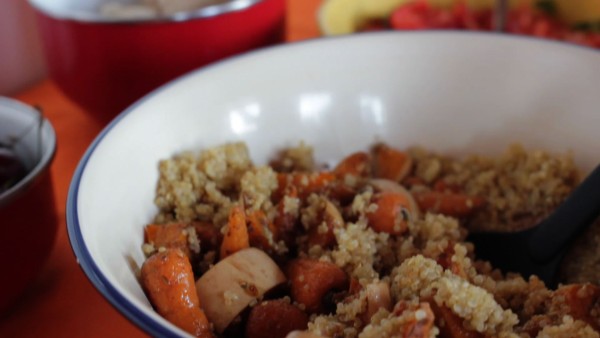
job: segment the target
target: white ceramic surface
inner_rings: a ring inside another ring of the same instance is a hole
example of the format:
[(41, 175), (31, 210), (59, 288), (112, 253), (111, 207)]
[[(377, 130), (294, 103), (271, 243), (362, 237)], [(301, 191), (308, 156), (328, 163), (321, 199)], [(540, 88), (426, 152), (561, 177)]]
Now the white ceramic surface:
[(345, 155), (367, 147), (379, 139), (397, 147), (420, 145), (450, 154), (480, 153), (485, 154), (500, 153), (510, 142), (519, 141), (526, 146), (561, 152), (573, 150), (577, 164), (588, 170), (600, 160), (600, 52), (558, 43), (524, 38), (472, 33), (430, 32), (409, 33), (387, 32), (312, 41), (255, 52), (197, 71), (162, 88), (140, 101), (109, 125), (89, 149), (76, 172), (69, 195), (67, 216), (70, 237), (81, 265), (96, 287), (129, 318), (153, 335), (184, 334), (154, 313), (137, 282), (128, 262), (131, 257), (139, 266), (143, 260), (141, 248), (144, 226), (157, 211), (153, 203), (158, 161), (184, 150), (199, 149), (230, 141), (242, 140), (247, 142), (254, 160), (262, 164), (279, 148), (295, 144), (302, 140), (314, 146), (317, 160), (327, 162), (341, 159)]

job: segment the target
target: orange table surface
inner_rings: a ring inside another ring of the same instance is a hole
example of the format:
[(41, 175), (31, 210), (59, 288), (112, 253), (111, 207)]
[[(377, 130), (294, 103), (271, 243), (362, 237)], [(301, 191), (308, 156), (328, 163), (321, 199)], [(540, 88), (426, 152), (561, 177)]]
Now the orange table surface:
[[(55, 128), (58, 140), (58, 148), (51, 170), (57, 204), (57, 211), (61, 223), (53, 251), (44, 269), (14, 309), (0, 319), (0, 337), (145, 337), (146, 334), (129, 321), (107, 302), (88, 280), (78, 265), (71, 249), (66, 229), (65, 216), (66, 200), (70, 181), (78, 162), (91, 142), (103, 127), (83, 110), (66, 98), (50, 80), (45, 80), (14, 97), (30, 104), (40, 106)], [(288, 0), (286, 39), (291, 42), (319, 36), (315, 20), (315, 12), (321, 0)]]

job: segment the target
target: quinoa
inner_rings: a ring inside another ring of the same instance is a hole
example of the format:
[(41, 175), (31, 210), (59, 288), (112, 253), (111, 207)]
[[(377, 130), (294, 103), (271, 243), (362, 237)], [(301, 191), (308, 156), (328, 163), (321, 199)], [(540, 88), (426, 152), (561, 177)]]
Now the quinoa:
[[(564, 280), (576, 284), (562, 285), (556, 290), (548, 289), (536, 275), (526, 279), (516, 274), (504, 274), (475, 256), (473, 245), (465, 240), (469, 231), (515, 231), (532, 226), (563, 201), (579, 182), (580, 176), (570, 154), (553, 154), (512, 145), (499, 157), (472, 156), (464, 158), (452, 158), (413, 147), (406, 152), (412, 160), (404, 178), (384, 184), (398, 187), (394, 193), (406, 195), (409, 203), (401, 208), (411, 217), (395, 218), (389, 230), (372, 228), (370, 218), (382, 210), (397, 210), (378, 203), (377, 198), (385, 188), (373, 182), (373, 170), (360, 170), (361, 174), (343, 172), (337, 167), (326, 170), (313, 159), (313, 148), (303, 143), (291, 148), (282, 150), (269, 166), (257, 166), (252, 162), (246, 144), (232, 143), (194, 153), (186, 152), (160, 162), (155, 202), (159, 209), (155, 224), (206, 222), (216, 235), (230, 232), (228, 218), (233, 210), (242, 210), (249, 230), (248, 243), (265, 251), (286, 273), (289, 264), (298, 258), (329, 264), (346, 276), (348, 282), (340, 289), (331, 290), (323, 296), (322, 302), (332, 301), (332, 307), (309, 313), (308, 332), (325, 337), (397, 337), (400, 332), (420, 332), (422, 338), (448, 335), (449, 326), (454, 325), (469, 334), (493, 337), (597, 337), (600, 326), (600, 288), (597, 284), (600, 259), (600, 221), (595, 224), (567, 255), (567, 263), (585, 257), (579, 264), (565, 263), (562, 269)], [(196, 278), (220, 261), (220, 252), (211, 241), (203, 241), (193, 225), (185, 229)], [(418, 204), (417, 195), (432, 192), (466, 195), (464, 213), (459, 215)], [(275, 293), (302, 311), (308, 311), (309, 307), (283, 289)], [(144, 243), (142, 250), (148, 256), (166, 248)], [(300, 283), (307, 289), (310, 276), (302, 275), (288, 283)], [(235, 301), (236, 293), (225, 293), (225, 303)], [(373, 154), (356, 158), (370, 160)], [(260, 304), (259, 299), (249, 306)]]
[(377, 233), (367, 226), (366, 221), (361, 220), (355, 223), (347, 223), (345, 228), (335, 229), (334, 232), (338, 245), (337, 249), (331, 252), (332, 261), (337, 265), (348, 271), (350, 276), (355, 277), (362, 285), (379, 277), (375, 268), (379, 262), (380, 258), (378, 255), (381, 247), (386, 245), (388, 237), (386, 233)]
[(561, 266), (561, 279), (567, 283), (572, 283), (593, 282), (600, 285), (600, 219), (598, 219), (578, 237), (567, 253), (564, 262)]
[(241, 191), (244, 202), (246, 208), (257, 210), (264, 210), (268, 211), (272, 209), (272, 204), (269, 197), (278, 185), (275, 172), (269, 167), (260, 167), (245, 172), (241, 178)]
[(587, 324), (580, 320), (573, 320), (573, 318), (569, 316), (564, 316), (561, 323), (557, 325), (553, 325), (545, 326), (540, 332), (537, 336), (537, 338), (596, 338), (600, 337), (600, 335), (595, 331)]
[(239, 193), (240, 177), (253, 166), (250, 159), (247, 147), (244, 143), (233, 143), (205, 150), (197, 155), (190, 152), (183, 153), (171, 159), (164, 160), (159, 163), (159, 178), (155, 203), (160, 211), (155, 220), (156, 223), (165, 223), (173, 221), (179, 221), (188, 222), (196, 220), (213, 222), (218, 227), (225, 223), (229, 209)]
[(452, 158), (428, 152), (420, 148), (414, 148), (410, 151), (416, 162), (416, 175), (428, 183), (442, 179), (449, 184), (463, 186), (467, 194), (474, 196), (486, 196), (487, 206), (466, 224), (471, 230), (498, 231), (515, 231), (527, 228), (547, 216), (549, 212), (564, 200), (579, 182), (580, 174), (574, 164), (571, 154), (553, 155), (540, 150), (526, 151), (521, 144), (514, 144), (509, 147), (504, 154), (496, 158), (480, 156), (473, 156), (463, 159)]
[(443, 268), (432, 259), (428, 259), (419, 254), (406, 260), (397, 268), (392, 271), (392, 284), (391, 289), (392, 295), (396, 301), (403, 300), (410, 300), (422, 298), (430, 298), (434, 295), (433, 283), (438, 280), (443, 276)]
[(296, 147), (290, 147), (282, 150), (276, 160), (271, 162), (271, 166), (280, 172), (307, 171), (311, 171), (315, 170), (316, 166), (313, 154), (313, 148), (301, 141)]
[(461, 318), (465, 319), (465, 323), (466, 327), (489, 335), (503, 333), (512, 332), (513, 328), (518, 322), (517, 316), (510, 310), (505, 310), (494, 300), (493, 295), (481, 288), (473, 285), (453, 274), (446, 271), (445, 275), (436, 282), (434, 286), (437, 290), (434, 296), (436, 303), (441, 306), (446, 306)]
[[(396, 335), (400, 332), (405, 332), (410, 331), (412, 327), (427, 326), (426, 321), (433, 320), (428, 302), (419, 304), (415, 302), (411, 302), (406, 306), (407, 308), (399, 315), (388, 314), (387, 316), (378, 318), (365, 327), (358, 337), (363, 338), (392, 337)], [(432, 326), (434, 327), (418, 337), (429, 338), (437, 337), (439, 333), (438, 327)]]
[(200, 254), (200, 241), (193, 226), (189, 226), (191, 227), (187, 227), (184, 231), (187, 236), (188, 246), (191, 251), (192, 252), (196, 254)]
[(427, 213), (423, 219), (417, 220), (413, 226), (409, 228), (411, 233), (421, 242), (432, 241), (437, 241), (445, 239), (456, 241), (463, 240), (466, 234), (460, 227), (459, 223), (456, 219), (439, 214), (435, 214)]

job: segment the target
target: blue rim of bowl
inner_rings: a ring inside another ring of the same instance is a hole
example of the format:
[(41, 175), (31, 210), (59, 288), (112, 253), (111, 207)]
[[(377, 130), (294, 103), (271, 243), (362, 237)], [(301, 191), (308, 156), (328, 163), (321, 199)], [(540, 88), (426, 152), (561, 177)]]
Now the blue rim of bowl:
[(267, 47), (262, 49), (231, 57), (227, 59), (192, 71), (173, 80), (154, 90), (137, 101), (121, 113), (103, 129), (88, 148), (79, 163), (75, 171), (69, 188), (66, 209), (66, 223), (71, 246), (80, 267), (95, 287), (110, 303), (114, 307), (126, 317), (144, 331), (154, 336), (167, 337), (178, 337), (176, 332), (153, 321), (149, 321), (149, 318), (115, 288), (111, 284), (94, 262), (90, 253), (86, 246), (82, 235), (78, 218), (77, 199), (82, 176), (86, 166), (94, 151), (108, 133), (126, 116), (133, 112), (136, 108), (155, 96), (190, 77), (196, 76), (204, 72), (250, 56), (255, 56), (278, 50), (294, 48), (301, 45), (328, 43), (324, 41), (337, 40), (335, 41), (358, 39), (367, 36), (392, 35), (417, 35), (415, 34), (447, 36), (482, 35), (500, 39), (526, 40), (541, 44), (592, 51), (598, 54), (600, 63), (600, 51), (593, 48), (554, 40), (542, 39), (529, 36), (503, 34), (484, 32), (437, 30), (429, 30), (425, 31), (392, 31), (372, 32), (307, 40), (290, 44)]
[[(71, 247), (76, 257), (77, 263), (97, 290), (109, 301), (111, 305), (119, 311), (140, 328), (153, 336), (160, 337), (179, 337), (175, 332), (161, 325), (157, 325), (153, 322), (147, 322), (147, 316), (117, 290), (104, 275), (100, 269), (95, 263), (84, 241), (79, 222), (79, 215), (77, 204), (80, 183), (86, 166), (94, 151), (105, 137), (119, 121), (134, 110), (138, 106), (147, 100), (146, 96), (128, 108), (107, 125), (95, 139), (86, 151), (78, 164), (73, 176), (68, 190), (68, 194), (66, 206), (66, 216), (67, 230)], [(154, 94), (166, 88), (162, 87), (149, 94)], [(169, 88), (173, 83), (164, 85)]]
[(157, 15), (151, 18), (144, 17), (140, 18), (133, 17), (129, 18), (116, 18), (105, 16), (99, 13), (76, 12), (66, 13), (51, 9), (40, 2), (44, 0), (27, 0), (31, 6), (45, 15), (58, 20), (64, 19), (84, 23), (89, 23), (132, 24), (155, 23), (180, 22), (198, 19), (203, 19), (244, 10), (270, 0), (231, 0), (226, 2), (203, 6), (197, 9), (179, 12), (168, 15), (162, 14)]

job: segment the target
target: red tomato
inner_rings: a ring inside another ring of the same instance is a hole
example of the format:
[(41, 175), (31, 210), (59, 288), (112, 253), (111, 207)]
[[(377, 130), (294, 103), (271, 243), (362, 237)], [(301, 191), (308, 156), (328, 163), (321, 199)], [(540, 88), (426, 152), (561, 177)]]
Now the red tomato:
[(562, 24), (548, 16), (525, 9), (514, 10), (509, 13), (507, 27), (507, 31), (511, 33), (528, 35), (545, 38), (560, 39), (563, 34), (562, 33), (565, 29)]
[[(425, 0), (417, 0), (401, 6), (394, 11), (390, 18), (390, 25), (392, 29), (407, 30), (432, 29), (461, 29), (490, 31), (493, 27), (493, 10), (487, 10), (471, 11), (463, 1), (448, 9), (441, 9), (433, 7)], [(592, 47), (600, 48), (600, 32), (593, 32), (575, 31), (565, 24), (550, 16), (532, 9), (523, 7), (509, 12), (506, 31), (510, 33), (528, 35), (543, 38), (555, 39)]]
[(487, 10), (474, 11), (469, 9), (466, 4), (460, 3), (454, 6), (453, 12), (457, 19), (461, 23), (461, 28), (469, 30), (475, 30), (479, 31), (484, 30), (491, 30), (492, 26), (493, 16), (491, 11)]
[(459, 17), (453, 10), (435, 8), (431, 6), (425, 1), (417, 1), (400, 7), (392, 14), (391, 21), (391, 26), (396, 29), (456, 29), (461, 28)]
[(432, 9), (425, 1), (416, 1), (416, 2), (401, 6), (392, 13), (390, 20), (390, 24), (392, 28), (400, 30), (413, 30), (430, 28), (426, 20), (427, 13)]

